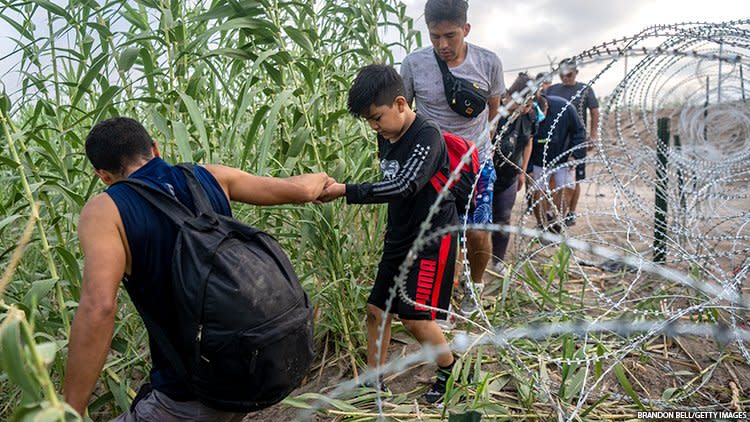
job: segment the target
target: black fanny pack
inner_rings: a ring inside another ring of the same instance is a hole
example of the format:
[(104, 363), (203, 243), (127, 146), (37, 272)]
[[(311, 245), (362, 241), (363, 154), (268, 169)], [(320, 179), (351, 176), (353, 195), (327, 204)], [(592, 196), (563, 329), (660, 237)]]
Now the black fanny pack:
[(446, 97), (450, 108), (459, 115), (470, 118), (474, 118), (480, 115), (486, 106), (489, 93), (481, 89), (478, 84), (469, 81), (465, 79), (454, 76), (450, 71), (446, 63), (433, 51), (440, 68), (443, 77), (443, 81)]

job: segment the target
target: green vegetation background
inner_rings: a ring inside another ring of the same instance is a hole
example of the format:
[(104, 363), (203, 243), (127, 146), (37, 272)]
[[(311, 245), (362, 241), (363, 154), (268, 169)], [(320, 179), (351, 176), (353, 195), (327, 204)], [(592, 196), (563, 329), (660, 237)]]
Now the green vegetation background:
[[(123, 114), (141, 120), (158, 143), (167, 162), (197, 161), (235, 166), (259, 175), (285, 176), (322, 170), (343, 181), (373, 179), (377, 174), (373, 137), (366, 125), (346, 115), (346, 94), (356, 69), (372, 62), (394, 63), (393, 51), (410, 51), (421, 44), (402, 3), (393, 0), (321, 1), (233, 0), (197, 1), (156, 0), (116, 1), (70, 0), (66, 2), (1, 0), (0, 9), (1, 24), (13, 27), (14, 50), (0, 57), (21, 75), (21, 87), (0, 94), (0, 263), (3, 273), (0, 289), (0, 419), (29, 420), (60, 420), (66, 412), (60, 397), (70, 324), (80, 295), (82, 258), (76, 233), (79, 212), (86, 200), (104, 189), (85, 158), (83, 141), (90, 127), (102, 119)], [(328, 343), (332, 354), (347, 356), (350, 366), (361, 367), (365, 343), (362, 320), (366, 295), (381, 244), (385, 218), (382, 207), (347, 207), (340, 203), (264, 208), (235, 205), (236, 217), (275, 235), (285, 247), (315, 305), (317, 344)], [(116, 415), (128, 407), (130, 399), (149, 370), (146, 332), (123, 290), (110, 354), (89, 410), (97, 415)]]

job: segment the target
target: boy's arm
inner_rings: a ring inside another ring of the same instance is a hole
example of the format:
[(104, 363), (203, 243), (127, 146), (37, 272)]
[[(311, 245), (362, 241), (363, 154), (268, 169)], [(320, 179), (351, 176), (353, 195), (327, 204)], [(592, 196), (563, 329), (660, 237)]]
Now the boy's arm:
[(421, 130), (406, 162), (391, 179), (375, 183), (349, 184), (336, 183), (329, 186), (319, 198), (320, 202), (326, 202), (345, 195), (348, 203), (366, 204), (371, 203), (385, 203), (408, 197), (423, 188), (440, 168), (440, 156), (436, 148), (443, 142), (442, 134), (434, 127), (428, 127)]
[(442, 135), (435, 127), (424, 127), (419, 133), (405, 163), (391, 179), (375, 183), (349, 184), (345, 185), (345, 192), (347, 203), (357, 203), (361, 204), (374, 203), (385, 203), (409, 197), (423, 188), (440, 168), (440, 156), (437, 148), (443, 141)]
[(315, 200), (331, 182), (325, 173), (306, 174), (285, 178), (267, 177), (254, 175), (235, 168), (219, 165), (205, 165), (206, 169), (215, 177), (230, 200), (256, 205), (273, 205), (310, 202)]
[(84, 263), (82, 287), (79, 305), (73, 321), (68, 347), (68, 356), (64, 386), (64, 398), (79, 414), (83, 415), (90, 397), (108, 354), (113, 333), (115, 314), (117, 310), (116, 294), (126, 266), (126, 255), (124, 241), (120, 234), (118, 227), (120, 216), (115, 204), (107, 194), (100, 194), (89, 201), (81, 212), (78, 229), (80, 242), (84, 255)]

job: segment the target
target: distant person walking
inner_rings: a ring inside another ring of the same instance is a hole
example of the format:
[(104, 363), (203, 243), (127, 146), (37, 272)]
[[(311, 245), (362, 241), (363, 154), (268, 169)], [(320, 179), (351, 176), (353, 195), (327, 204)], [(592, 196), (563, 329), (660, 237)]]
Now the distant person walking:
[[(551, 86), (547, 89), (546, 94), (563, 98), (571, 102), (585, 129), (587, 122), (587, 115), (591, 114), (591, 122), (589, 130), (589, 135), (586, 140), (586, 150), (592, 150), (594, 141), (598, 138), (599, 116), (599, 104), (592, 87), (576, 81), (578, 70), (576, 61), (572, 59), (564, 59), (559, 66), (559, 75), (562, 82)], [(576, 211), (581, 189), (580, 182), (586, 178), (585, 162), (576, 166), (575, 173), (575, 187), (571, 189), (566, 189), (565, 195), (569, 209), (566, 219), (566, 225), (574, 225), (576, 221)]]
[[(581, 121), (572, 107), (566, 107), (567, 101), (560, 97), (548, 95), (538, 95), (535, 101), (543, 117), (535, 134), (530, 161), (532, 165), (532, 177), (534, 181), (532, 188), (534, 201), (538, 204), (534, 207), (534, 214), (541, 229), (548, 229), (554, 232), (559, 232), (560, 228), (558, 221), (566, 215), (567, 205), (562, 189), (572, 188), (575, 182), (573, 173), (570, 168), (565, 166), (566, 161), (577, 159), (583, 159), (585, 155), (585, 149), (577, 147), (585, 142), (585, 132)], [(555, 189), (551, 189), (550, 178), (554, 179)], [(552, 203), (547, 199), (552, 191)]]

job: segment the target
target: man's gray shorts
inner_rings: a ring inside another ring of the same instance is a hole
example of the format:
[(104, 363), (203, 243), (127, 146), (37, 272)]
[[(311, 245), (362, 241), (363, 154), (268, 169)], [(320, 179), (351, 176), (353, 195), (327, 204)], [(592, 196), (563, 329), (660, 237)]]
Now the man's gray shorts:
[(247, 414), (220, 411), (208, 407), (197, 401), (178, 402), (155, 390), (153, 390), (135, 404), (134, 409), (123, 414), (110, 422), (176, 422), (180, 421), (221, 422), (241, 422)]

